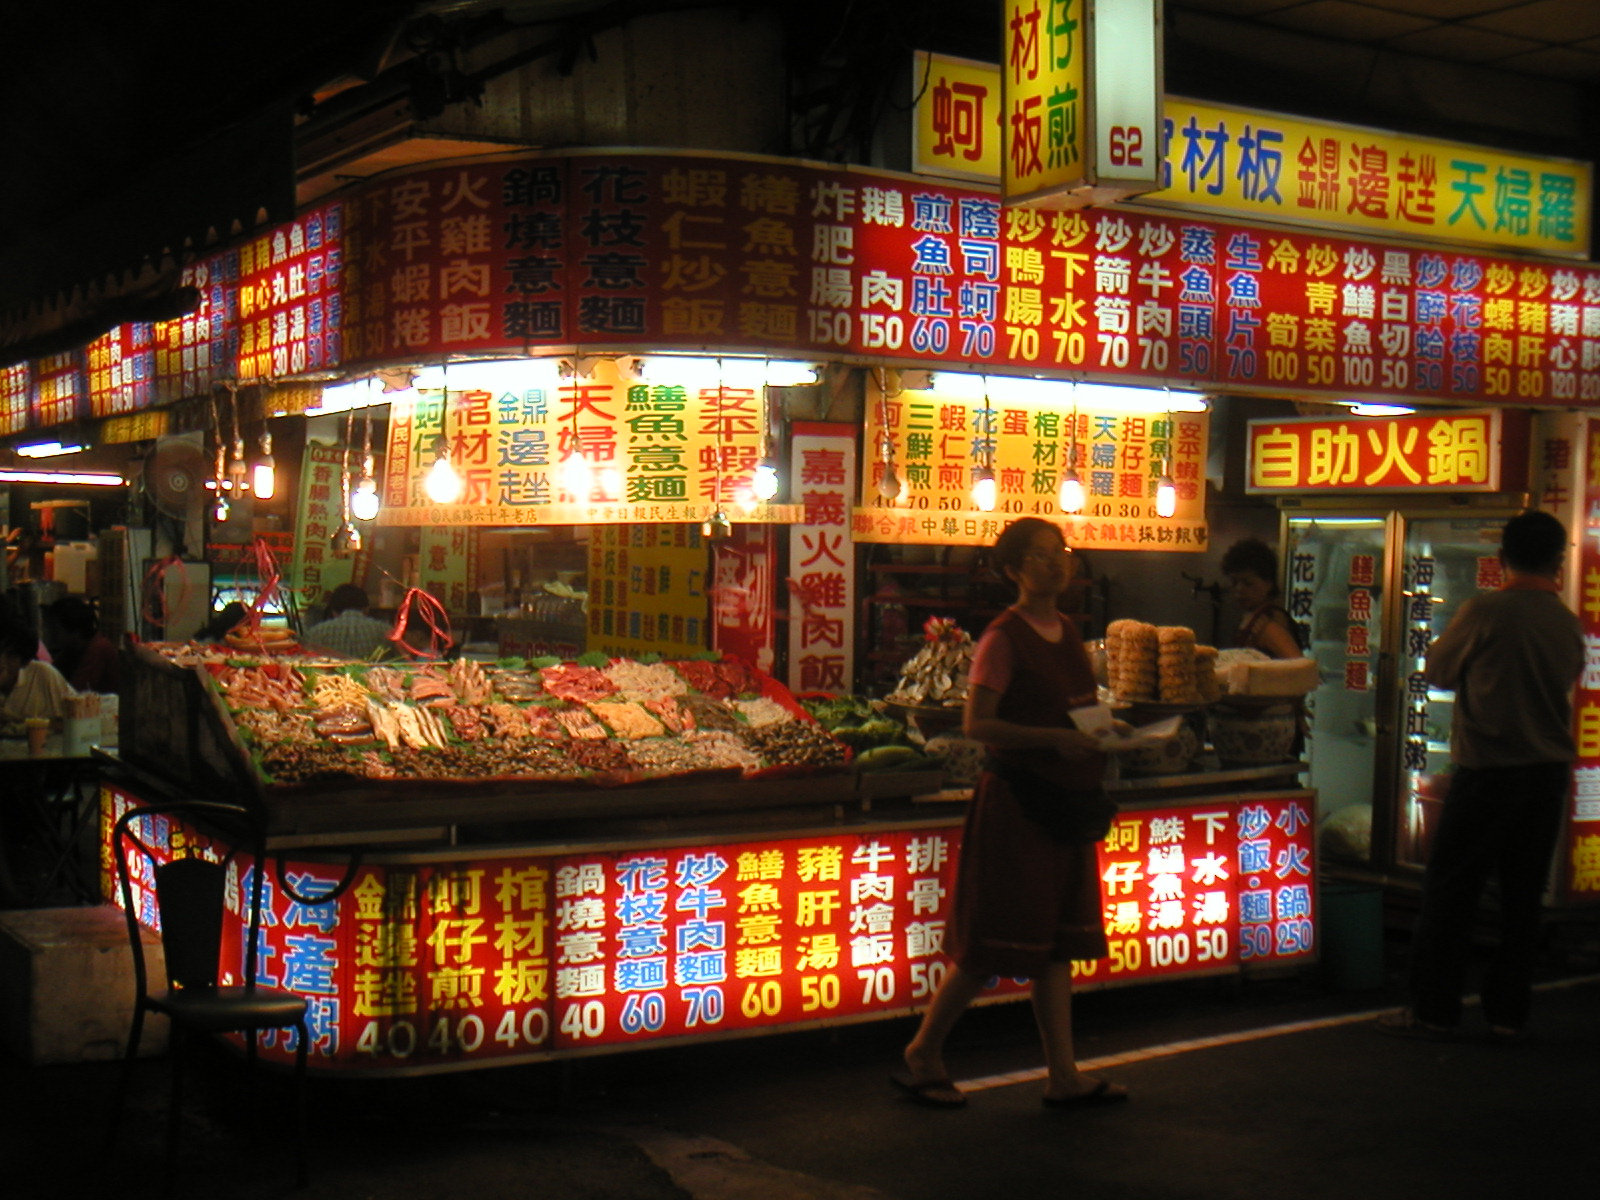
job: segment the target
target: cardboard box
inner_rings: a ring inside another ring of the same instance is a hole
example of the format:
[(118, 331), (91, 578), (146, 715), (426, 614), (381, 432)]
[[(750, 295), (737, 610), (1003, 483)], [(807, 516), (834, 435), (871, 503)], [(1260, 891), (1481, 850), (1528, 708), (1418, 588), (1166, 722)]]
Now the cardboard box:
[[(131, 1024), (135, 992), (135, 976), (125, 920), (121, 910), (110, 906), (0, 911), (0, 1036), (9, 1052), (34, 1065), (112, 1059), (122, 1056)], [(166, 1017), (147, 1013), (140, 1049), (141, 1057), (165, 1052), (168, 1031)], [(143, 929), (146, 961), (152, 980), (163, 979), (164, 960), (158, 934)]]

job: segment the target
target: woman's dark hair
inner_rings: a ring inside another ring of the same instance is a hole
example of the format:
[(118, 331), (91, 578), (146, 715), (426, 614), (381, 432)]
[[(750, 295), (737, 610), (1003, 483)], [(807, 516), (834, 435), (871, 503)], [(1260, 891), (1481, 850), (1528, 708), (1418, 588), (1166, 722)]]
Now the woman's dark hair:
[(1544, 511), (1527, 510), (1512, 518), (1502, 527), (1501, 554), (1506, 565), (1514, 570), (1527, 573), (1548, 573), (1558, 568), (1567, 548), (1567, 532), (1559, 519)]
[(1039, 529), (1047, 529), (1065, 544), (1065, 539), (1059, 527), (1051, 522), (1035, 517), (1023, 517), (1007, 526), (996, 539), (991, 551), (991, 561), (998, 574), (1005, 578), (1005, 570), (1009, 568), (1020, 571), (1025, 557)]
[(247, 617), (249, 610), (243, 603), (235, 601), (227, 604), (207, 623), (196, 632), (196, 640), (207, 641), (219, 641)]
[(1230, 547), (1221, 560), (1220, 569), (1225, 576), (1247, 571), (1276, 586), (1278, 579), (1278, 559), (1274, 550), (1259, 538), (1245, 538)]
[(62, 630), (79, 635), (86, 639), (92, 637), (99, 627), (98, 618), (93, 605), (84, 599), (72, 596), (64, 596), (53, 602), (50, 607), (51, 616)]
[(5, 621), (0, 627), (0, 656), (13, 657), (25, 664), (32, 661), (37, 657), (39, 641), (35, 632), (26, 625), (12, 621)]

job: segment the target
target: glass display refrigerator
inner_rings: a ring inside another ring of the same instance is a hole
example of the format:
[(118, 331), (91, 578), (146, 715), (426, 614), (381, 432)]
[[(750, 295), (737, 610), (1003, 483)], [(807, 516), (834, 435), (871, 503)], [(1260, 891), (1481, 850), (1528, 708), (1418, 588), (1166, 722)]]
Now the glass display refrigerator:
[(1285, 508), (1282, 531), (1286, 569), (1285, 605), (1301, 628), (1302, 644), (1319, 665), (1320, 683), (1306, 701), (1308, 782), (1318, 796), (1319, 847), (1324, 860), (1388, 873), (1422, 869), (1450, 775), (1449, 735), (1453, 694), (1429, 688), (1423, 674), (1427, 646), (1442, 632), (1464, 599), (1501, 584), (1498, 550), (1500, 527), (1522, 507), (1503, 495), (1439, 510), (1304, 503)]

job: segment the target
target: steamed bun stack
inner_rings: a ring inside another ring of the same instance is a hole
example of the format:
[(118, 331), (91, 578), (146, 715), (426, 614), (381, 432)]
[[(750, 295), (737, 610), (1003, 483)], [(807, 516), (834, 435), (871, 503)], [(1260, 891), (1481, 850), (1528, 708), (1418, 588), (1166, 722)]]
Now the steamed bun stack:
[(1109, 679), (1112, 692), (1122, 700), (1156, 700), (1159, 693), (1159, 645), (1156, 627), (1142, 622), (1123, 620), (1108, 624), (1106, 641)]
[(1184, 627), (1157, 627), (1156, 632), (1158, 655), (1158, 698), (1162, 703), (1177, 704), (1197, 704), (1199, 700), (1196, 677), (1196, 645), (1193, 631)]

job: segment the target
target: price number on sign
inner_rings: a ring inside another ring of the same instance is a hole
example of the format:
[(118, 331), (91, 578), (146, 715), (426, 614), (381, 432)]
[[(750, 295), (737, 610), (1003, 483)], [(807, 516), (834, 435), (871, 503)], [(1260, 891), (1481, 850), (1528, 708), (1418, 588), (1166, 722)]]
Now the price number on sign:
[(1112, 126), (1109, 133), (1109, 146), (1111, 163), (1115, 166), (1136, 168), (1145, 166), (1144, 132), (1141, 126)]

